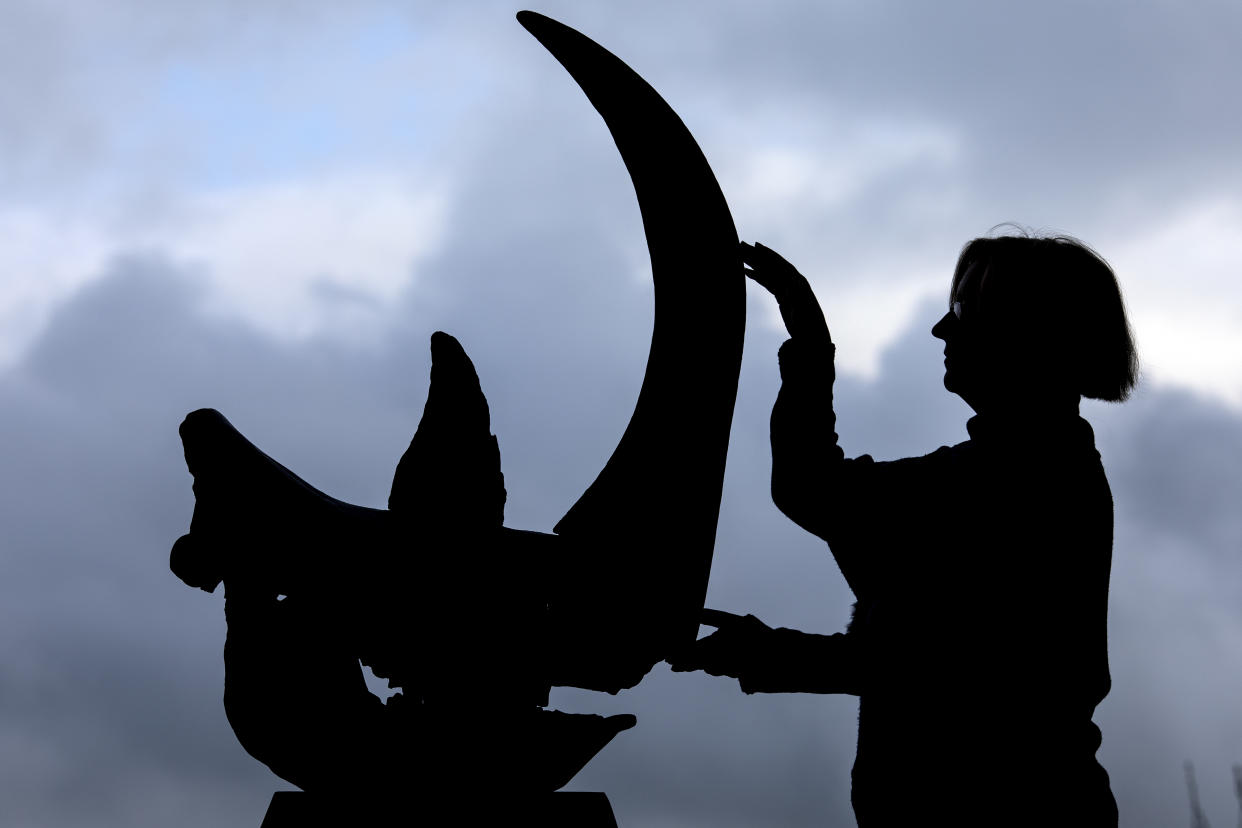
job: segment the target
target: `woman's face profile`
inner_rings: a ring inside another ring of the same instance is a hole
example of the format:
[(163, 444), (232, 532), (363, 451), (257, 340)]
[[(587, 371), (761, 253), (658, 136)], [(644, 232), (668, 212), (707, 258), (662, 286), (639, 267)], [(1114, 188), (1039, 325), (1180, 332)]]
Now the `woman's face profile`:
[(979, 307), (977, 287), (986, 268), (978, 262), (972, 262), (967, 266), (952, 295), (949, 310), (931, 329), (932, 336), (944, 342), (944, 387), (960, 396), (973, 407), (981, 379), (981, 355)]

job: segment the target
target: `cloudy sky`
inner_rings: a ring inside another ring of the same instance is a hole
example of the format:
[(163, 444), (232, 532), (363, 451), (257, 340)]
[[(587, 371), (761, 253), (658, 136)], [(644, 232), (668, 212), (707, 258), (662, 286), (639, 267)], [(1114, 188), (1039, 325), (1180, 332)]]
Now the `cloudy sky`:
[[(189, 590), (167, 571), (167, 548), (186, 528), (194, 504), (175, 429), (188, 410), (215, 406), (262, 448), (329, 494), (379, 507), (425, 400), (431, 331), (454, 332), (477, 364), (503, 454), (510, 526), (548, 531), (597, 473), (627, 422), (642, 374), (652, 321), (650, 277), (634, 193), (603, 124), (565, 73), (512, 18), (518, 7), (490, 2), (215, 2), (0, 0), (0, 783), (0, 824), (24, 826), (258, 825), (272, 790), (286, 786), (237, 745), (222, 711), (222, 597)], [(550, 2), (539, 9), (588, 33), (640, 71), (681, 114), (713, 164), (743, 237), (778, 248), (812, 278), (839, 346), (839, 428), (846, 451), (895, 458), (964, 439), (967, 408), (940, 387), (940, 349), (927, 330), (943, 311), (951, 266), (963, 242), (1004, 221), (1079, 235), (1114, 264), (1126, 294), (1146, 370), (1141, 391), (1125, 406), (1085, 405), (1113, 485), (1118, 516), (1109, 622), (1114, 689), (1096, 713), (1124, 826), (1170, 826), (1188, 819), (1182, 762), (1194, 761), (1207, 815), (1219, 826), (1237, 821), (1229, 765), (1242, 761), (1242, 156), (1241, 7), (1228, 0), (1112, 2)], [(857, 704), (847, 697), (744, 697), (732, 682), (658, 669), (638, 689), (616, 696), (556, 690), (552, 703), (566, 710), (637, 713), (639, 726), (620, 736), (572, 784), (609, 793), (621, 826), (846, 826)], [(753, 292), (709, 604), (818, 632), (841, 629), (851, 598), (825, 547), (786, 521), (768, 501), (767, 414), (776, 391), (775, 350), (783, 338), (771, 302)], [(1047, 297), (1050, 335), (1072, 290), (1053, 283)]]

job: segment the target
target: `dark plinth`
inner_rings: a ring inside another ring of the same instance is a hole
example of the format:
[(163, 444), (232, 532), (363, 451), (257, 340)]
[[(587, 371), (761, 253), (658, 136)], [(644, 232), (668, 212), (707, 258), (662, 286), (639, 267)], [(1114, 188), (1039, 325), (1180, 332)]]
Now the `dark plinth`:
[[(463, 797), (456, 807), (437, 806), (430, 814), (416, 802), (404, 803), (399, 824), (435, 826), (442, 825), (515, 826), (533, 825), (545, 828), (618, 828), (609, 800), (603, 792), (558, 792), (519, 802), (505, 803), (492, 801), (486, 791), (479, 791), (476, 798)], [(358, 823), (360, 815), (383, 817), (393, 814), (369, 813), (367, 806), (323, 799), (298, 791), (281, 791), (274, 794), (260, 828), (344, 828)]]

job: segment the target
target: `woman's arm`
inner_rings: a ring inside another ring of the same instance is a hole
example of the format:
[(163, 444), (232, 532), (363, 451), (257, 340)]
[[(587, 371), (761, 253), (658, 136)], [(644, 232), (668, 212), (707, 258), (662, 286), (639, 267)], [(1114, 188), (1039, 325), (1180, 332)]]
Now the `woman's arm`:
[(770, 419), (773, 456), (772, 497), (779, 509), (802, 527), (826, 540), (824, 516), (832, 467), (844, 458), (835, 433), (835, 417), (832, 407), (832, 387), (835, 377), (834, 361), (835, 350), (822, 310), (806, 278), (778, 254), (762, 245), (742, 244), (743, 261), (751, 267), (745, 273), (775, 296), (790, 337), (782, 346), (778, 354), (782, 385)]
[(775, 296), (790, 337), (779, 349), (782, 384), (771, 414), (772, 477), (771, 488), (774, 503), (791, 520), (828, 543), (836, 561), (855, 595), (862, 598), (878, 562), (893, 566), (923, 548), (919, 535), (946, 513), (944, 500), (952, 485), (946, 476), (947, 448), (927, 456), (877, 463), (868, 455), (847, 459), (837, 441), (833, 408), (834, 348), (821, 308), (807, 280), (793, 266), (767, 247), (742, 243), (743, 261), (752, 268), (745, 273)]
[(830, 342), (824, 345), (792, 337), (781, 346), (778, 355), (782, 384), (773, 408), (770, 421), (772, 460), (771, 492), (774, 503), (787, 516), (801, 527), (827, 541), (831, 541), (832, 525), (829, 519), (833, 504), (835, 486), (845, 456), (837, 443), (832, 394), (834, 348)]

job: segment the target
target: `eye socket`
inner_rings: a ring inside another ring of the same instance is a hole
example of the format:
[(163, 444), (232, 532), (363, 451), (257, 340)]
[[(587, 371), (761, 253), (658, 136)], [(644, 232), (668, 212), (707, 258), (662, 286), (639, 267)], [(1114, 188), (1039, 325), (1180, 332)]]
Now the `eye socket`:
[(959, 301), (955, 301), (951, 303), (951, 309), (956, 318), (961, 319), (962, 313), (962, 303)]

